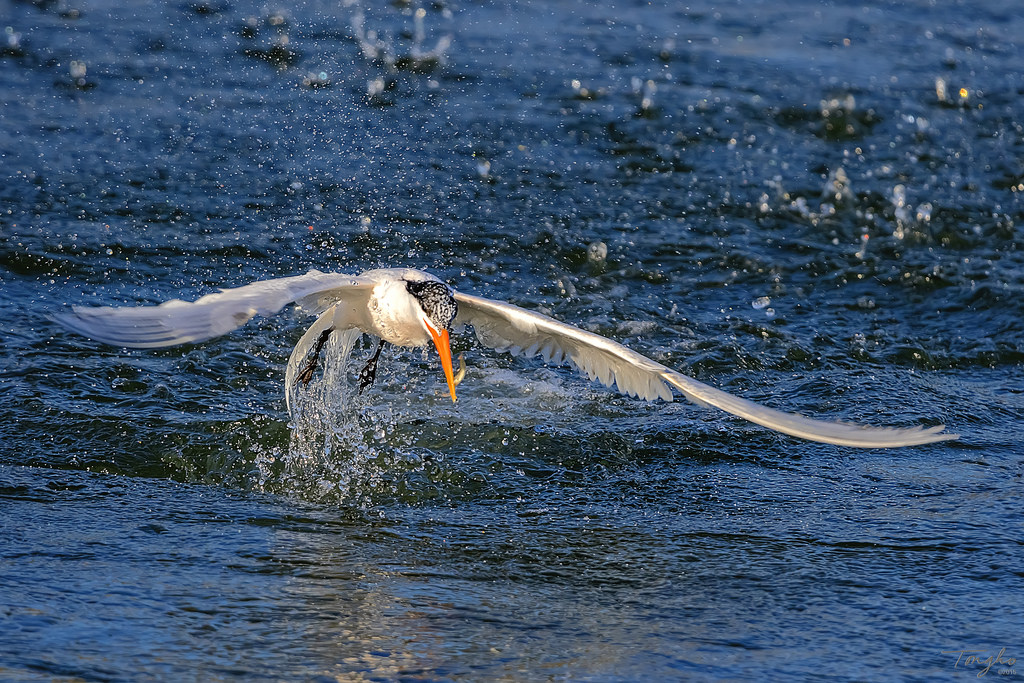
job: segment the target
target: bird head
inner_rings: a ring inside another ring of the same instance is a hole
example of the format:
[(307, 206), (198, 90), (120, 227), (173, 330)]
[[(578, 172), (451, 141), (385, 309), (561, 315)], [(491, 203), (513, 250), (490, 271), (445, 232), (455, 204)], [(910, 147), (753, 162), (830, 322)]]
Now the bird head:
[(422, 311), (421, 322), (431, 337), (439, 354), (452, 400), (456, 402), (455, 384), (449, 338), (449, 332), (458, 310), (456, 301), (450, 288), (442, 282), (436, 281), (405, 282), (407, 290), (418, 303)]

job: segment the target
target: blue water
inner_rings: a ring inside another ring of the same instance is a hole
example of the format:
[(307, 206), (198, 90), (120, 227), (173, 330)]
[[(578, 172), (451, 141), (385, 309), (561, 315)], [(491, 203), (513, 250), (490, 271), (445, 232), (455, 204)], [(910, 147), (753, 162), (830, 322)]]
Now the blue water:
[[(1021, 502), (1024, 424), (1024, 163), (1024, 17), (1001, 2), (921, 4), (627, 3), (402, 4), (300, 3), (285, 10), (246, 1), (152, 3), (0, 2), (0, 678), (7, 680), (613, 680), (973, 679), (986, 670), (978, 660), (1003, 654), (985, 675), (1021, 676), (1024, 640)], [(335, 357), (336, 385), (311, 384), (317, 411), (290, 425), (283, 400), (284, 362), (308, 322), (292, 310), (206, 343), (156, 351), (116, 350), (63, 331), (47, 317), (67, 306), (153, 303), (315, 268), (355, 273), (384, 264), (426, 268), (465, 291), (510, 301), (603, 334), (712, 385), (788, 411), (880, 425), (946, 424), (961, 440), (910, 449), (865, 451), (799, 441), (688, 403), (639, 403), (540, 362), (501, 357), (456, 334), (470, 370), (452, 407), (434, 359), (389, 349), (374, 389), (356, 397)]]

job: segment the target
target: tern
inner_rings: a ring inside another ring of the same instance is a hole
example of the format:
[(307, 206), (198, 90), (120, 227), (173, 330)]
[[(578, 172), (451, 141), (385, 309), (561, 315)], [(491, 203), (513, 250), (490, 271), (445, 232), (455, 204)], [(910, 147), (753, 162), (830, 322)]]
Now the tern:
[(379, 338), (378, 348), (360, 375), (361, 389), (373, 381), (380, 350), (386, 342), (401, 347), (436, 346), (452, 402), (457, 398), (448, 332), (469, 324), (483, 346), (515, 355), (540, 356), (549, 364), (569, 363), (591, 379), (640, 399), (672, 401), (674, 389), (697, 405), (714, 407), (767, 428), (808, 440), (853, 447), (884, 448), (925, 444), (958, 438), (957, 434), (945, 433), (943, 425), (892, 429), (816, 420), (766, 407), (693, 379), (609, 339), (512, 304), (459, 292), (428, 272), (405, 268), (368, 270), (358, 275), (312, 271), (302, 275), (265, 280), (208, 294), (191, 303), (176, 299), (154, 306), (126, 307), (73, 307), (71, 312), (54, 315), (55, 320), (70, 330), (111, 345), (135, 348), (155, 348), (206, 341), (235, 330), (257, 315), (271, 316), (294, 301), (302, 311), (319, 316), (294, 347), (287, 365), (285, 383), (287, 409), (292, 412), (291, 397), (297, 383), (306, 384), (313, 377), (321, 349), (333, 333), (343, 334), (349, 347), (363, 332)]

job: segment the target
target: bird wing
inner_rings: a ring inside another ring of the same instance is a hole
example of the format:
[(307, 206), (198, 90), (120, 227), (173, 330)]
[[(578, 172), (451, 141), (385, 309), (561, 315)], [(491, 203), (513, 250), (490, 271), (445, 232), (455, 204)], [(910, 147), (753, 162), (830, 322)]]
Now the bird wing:
[(240, 327), (256, 315), (273, 315), (290, 302), (297, 301), (302, 308), (314, 314), (320, 313), (339, 301), (348, 300), (356, 307), (361, 301), (364, 308), (376, 281), (365, 277), (323, 272), (312, 270), (303, 275), (261, 281), (205, 295), (194, 302), (171, 300), (157, 306), (127, 307), (73, 307), (71, 312), (54, 315), (54, 319), (68, 329), (111, 345), (139, 348), (155, 348), (207, 340), (224, 334)]
[(672, 400), (672, 387), (694, 403), (714, 407), (777, 431), (809, 440), (856, 447), (877, 448), (915, 445), (959, 438), (954, 434), (942, 433), (944, 426), (901, 428), (876, 428), (847, 423), (819, 421), (769, 408), (717, 389), (671, 369), (606, 338), (507, 303), (456, 292), (455, 297), (459, 306), (456, 322), (473, 325), (479, 342), (486, 346), (515, 355), (540, 356), (548, 363), (560, 363), (567, 360), (588, 376), (623, 393), (649, 400), (657, 398)]

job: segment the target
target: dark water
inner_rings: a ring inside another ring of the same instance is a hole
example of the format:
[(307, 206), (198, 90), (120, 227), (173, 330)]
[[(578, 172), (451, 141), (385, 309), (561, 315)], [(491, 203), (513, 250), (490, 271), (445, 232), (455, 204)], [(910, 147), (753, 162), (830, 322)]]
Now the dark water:
[[(0, 0), (0, 678), (8, 680), (362, 680), (919, 679), (973, 678), (985, 668), (950, 651), (1024, 657), (1022, 518), (1024, 407), (1024, 210), (1024, 17), (1009, 3), (689, 3), (380, 4), (309, 2), (287, 9), (247, 1), (144, 3)], [(319, 385), (320, 420), (290, 428), (283, 405), (283, 366), (306, 321), (292, 311), (204, 344), (151, 352), (116, 350), (64, 332), (46, 318), (69, 304), (151, 303), (315, 268), (354, 272), (386, 264), (427, 268), (462, 289), (541, 310), (611, 337), (704, 381), (786, 410), (882, 425), (947, 424), (962, 440), (897, 451), (863, 451), (803, 442), (682, 403), (642, 404), (586, 383), (567, 370), (495, 356), (458, 337), (471, 369), (453, 408), (435, 363), (412, 352), (391, 352), (375, 389), (356, 399)], [(987, 675), (1021, 676), (1024, 665), (994, 663)]]

